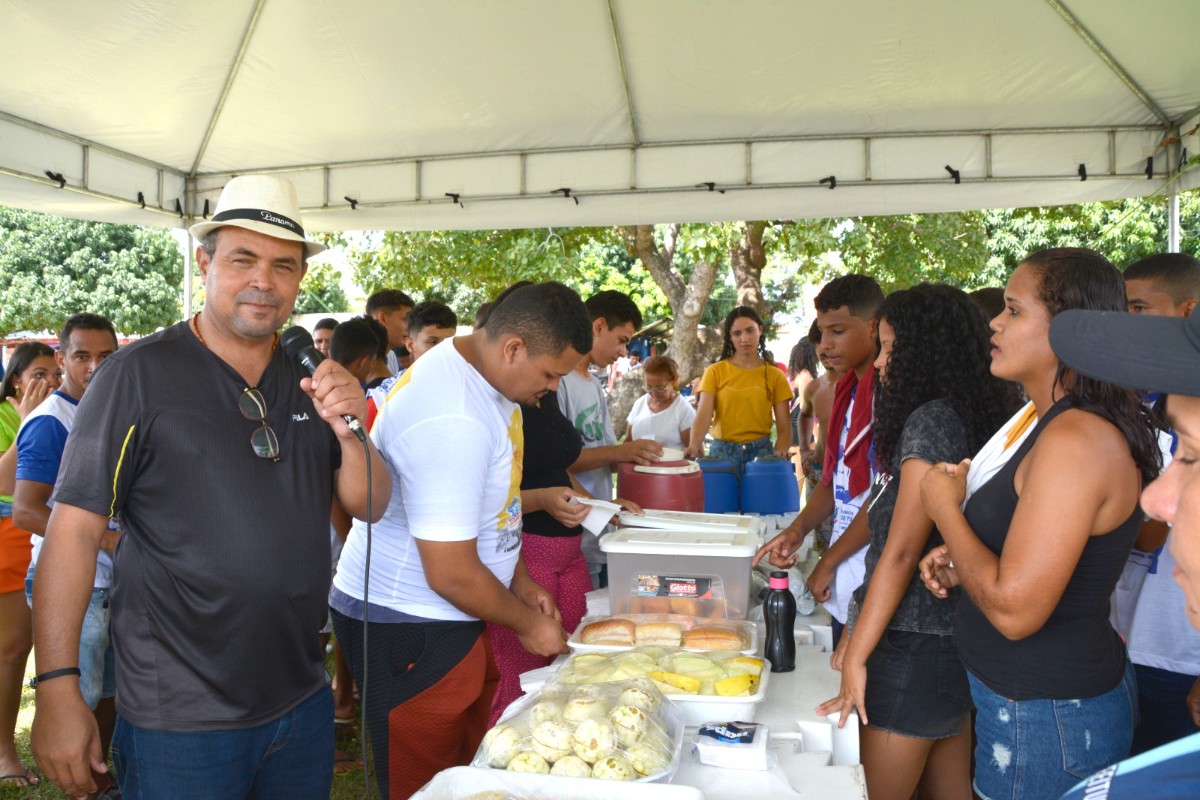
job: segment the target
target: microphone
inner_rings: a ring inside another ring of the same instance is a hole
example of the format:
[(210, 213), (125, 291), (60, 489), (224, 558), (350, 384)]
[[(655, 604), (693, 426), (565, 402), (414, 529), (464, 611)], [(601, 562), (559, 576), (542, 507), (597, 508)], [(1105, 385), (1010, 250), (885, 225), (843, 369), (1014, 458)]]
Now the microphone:
[[(306, 329), (301, 326), (293, 326), (284, 332), (280, 338), (280, 345), (288, 356), (296, 360), (313, 375), (325, 358), (315, 347), (312, 337)], [(362, 442), (366, 442), (366, 434), (359, 420), (352, 415), (344, 414), (342, 417), (356, 437)]]

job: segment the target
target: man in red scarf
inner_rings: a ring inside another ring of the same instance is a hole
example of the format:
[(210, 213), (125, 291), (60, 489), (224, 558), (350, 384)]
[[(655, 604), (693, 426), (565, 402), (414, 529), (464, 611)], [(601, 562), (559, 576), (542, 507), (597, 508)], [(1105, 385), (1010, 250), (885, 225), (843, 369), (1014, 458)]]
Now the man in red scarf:
[(815, 298), (818, 325), (822, 335), (822, 350), (831, 367), (846, 373), (837, 386), (829, 428), (823, 477), (794, 522), (762, 548), (754, 562), (769, 554), (772, 566), (789, 567), (795, 562), (797, 550), (807, 533), (826, 519), (833, 516), (832, 543), (808, 579), (808, 587), (816, 599), (823, 602), (833, 618), (833, 638), (836, 646), (847, 619), (851, 597), (863, 580), (865, 551), (868, 539), (865, 513), (860, 514), (871, 488), (872, 403), (875, 372), (873, 365), (878, 345), (876, 311), (884, 296), (876, 280), (864, 275), (846, 275), (829, 282)]

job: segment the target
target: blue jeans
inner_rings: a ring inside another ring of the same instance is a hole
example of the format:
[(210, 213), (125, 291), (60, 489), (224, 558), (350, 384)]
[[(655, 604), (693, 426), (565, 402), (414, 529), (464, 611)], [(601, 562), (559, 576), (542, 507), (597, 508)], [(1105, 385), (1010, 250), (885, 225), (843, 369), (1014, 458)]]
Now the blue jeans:
[(738, 443), (714, 439), (710, 448), (709, 455), (730, 461), (733, 465), (739, 484), (744, 471), (745, 464), (760, 456), (771, 455), (775, 453), (769, 434), (759, 439), (746, 442)]
[(993, 692), (968, 671), (972, 698), (977, 709), (974, 790), (984, 800), (1055, 800), (1082, 780), (1101, 769), (1124, 759), (1128, 754), (1135, 717), (1136, 687), (1132, 665), (1127, 662), (1122, 680), (1109, 692), (1095, 697), (1065, 700), (1009, 700)]
[(248, 729), (193, 732), (160, 731), (137, 727), (118, 715), (111, 753), (123, 800), (235, 800), (239, 798), (269, 800), (328, 800), (331, 789), (334, 750), (333, 697), (325, 686), (283, 716), (270, 722)]
[(1187, 697), (1198, 677), (1138, 664), (1134, 664), (1137, 681), (1139, 720), (1134, 732), (1131, 755), (1135, 755), (1195, 733), (1198, 729), (1188, 709)]
[[(111, 614), (109, 589), (94, 588), (82, 623), (78, 663), (80, 671), (79, 685), (84, 701), (94, 711), (100, 700), (114, 697), (116, 692), (114, 652), (111, 643), (110, 628)], [(32, 609), (32, 590), (36, 564), (31, 564), (27, 574), (25, 588), (27, 601)]]

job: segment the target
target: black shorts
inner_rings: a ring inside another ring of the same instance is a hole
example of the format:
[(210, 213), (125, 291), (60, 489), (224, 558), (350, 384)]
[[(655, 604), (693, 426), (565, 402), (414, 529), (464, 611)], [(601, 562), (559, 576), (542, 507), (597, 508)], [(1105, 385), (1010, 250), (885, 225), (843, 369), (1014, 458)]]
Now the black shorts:
[(871, 728), (920, 739), (942, 739), (958, 734), (972, 707), (969, 684), (952, 636), (911, 632), (887, 629), (867, 663), (866, 709)]

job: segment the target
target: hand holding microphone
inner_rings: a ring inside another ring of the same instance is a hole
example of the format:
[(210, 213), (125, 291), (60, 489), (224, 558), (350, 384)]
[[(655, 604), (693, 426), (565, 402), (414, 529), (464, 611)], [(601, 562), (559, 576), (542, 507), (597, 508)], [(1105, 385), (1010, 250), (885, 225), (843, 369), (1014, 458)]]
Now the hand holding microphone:
[[(331, 362), (331, 367), (320, 370), (326, 374), (318, 376), (318, 371), (326, 359), (315, 347), (312, 337), (306, 329), (300, 326), (293, 326), (281, 335), (280, 344), (287, 355), (300, 363), (313, 377), (311, 387), (306, 390), (314, 400), (319, 413), (327, 409), (339, 415), (357, 439), (366, 442), (366, 433), (359, 419), (360, 415), (365, 416), (365, 398), (356, 379), (335, 362)], [(361, 413), (341, 413), (347, 410)]]

